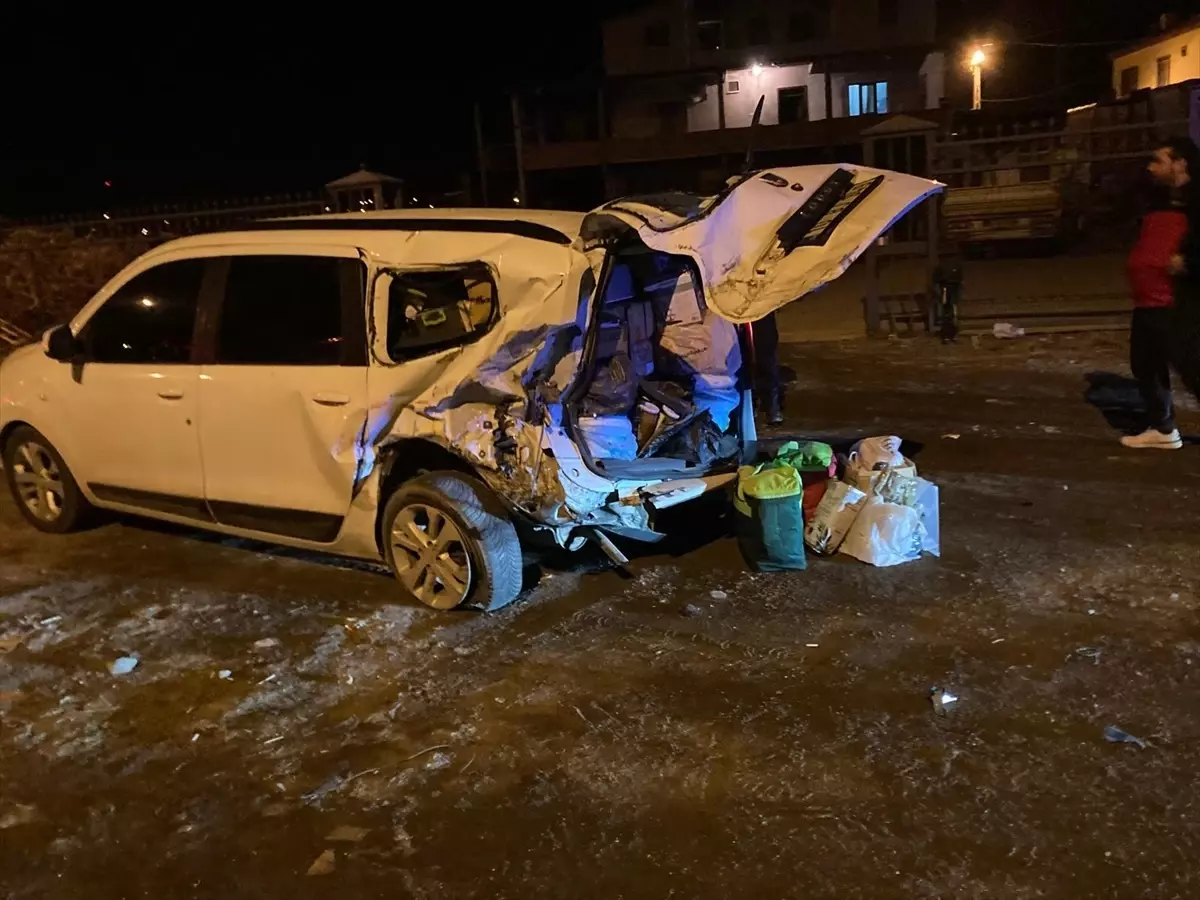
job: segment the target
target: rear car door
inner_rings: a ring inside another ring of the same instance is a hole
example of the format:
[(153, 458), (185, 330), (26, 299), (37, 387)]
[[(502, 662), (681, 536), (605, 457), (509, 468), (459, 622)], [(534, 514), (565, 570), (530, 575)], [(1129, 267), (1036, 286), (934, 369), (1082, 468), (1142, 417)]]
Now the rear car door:
[(322, 543), (333, 542), (348, 511), (361, 458), (362, 434), (366, 418), (367, 344), (365, 321), (366, 266), (355, 252), (289, 245), (241, 252), (223, 259), (218, 303), (205, 327), (206, 358), (199, 375), (200, 443), (204, 464), (204, 493), (214, 517), (223, 525)]
[(194, 355), (198, 303), (207, 263), (202, 259), (178, 259), (157, 263), (132, 274), (89, 317), (77, 332), (84, 349), (61, 393), (74, 449), (71, 464), (81, 480), (100, 501), (206, 519), (197, 424), (197, 390), (199, 371)]

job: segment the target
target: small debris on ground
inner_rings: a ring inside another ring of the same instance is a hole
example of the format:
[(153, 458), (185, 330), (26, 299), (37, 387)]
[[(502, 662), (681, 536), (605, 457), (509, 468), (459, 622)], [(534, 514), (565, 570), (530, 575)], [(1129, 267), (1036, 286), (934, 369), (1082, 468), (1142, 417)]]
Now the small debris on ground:
[(958, 697), (952, 693), (939, 687), (936, 687), (931, 690), (931, 701), (935, 712), (939, 715), (943, 716), (950, 712), (958, 701)]
[(314, 861), (307, 871), (307, 876), (315, 876), (331, 874), (336, 868), (336, 853), (331, 849), (327, 849)]
[(254, 645), (255, 649), (262, 650), (271, 649), (280, 646), (280, 642), (277, 638), (269, 637), (256, 641)]
[(0, 813), (0, 831), (10, 828), (28, 824), (34, 821), (38, 818), (37, 808), (31, 805), (17, 804)]
[(109, 670), (111, 675), (118, 676), (125, 675), (131, 673), (138, 665), (140, 661), (136, 658), (127, 656), (119, 658), (110, 664)]
[(714, 590), (709, 593), (712, 600), (719, 601), (724, 601), (728, 599), (728, 595), (725, 591), (719, 590)]
[(1141, 749), (1145, 749), (1149, 746), (1147, 741), (1128, 733), (1114, 725), (1108, 725), (1104, 730), (1104, 737), (1106, 741), (1113, 743), (1123, 743), (1135, 745)]
[(1099, 665), (1103, 650), (1098, 647), (1085, 647), (1076, 648), (1067, 658), (1075, 657), (1083, 659), (1090, 659), (1094, 665)]
[(704, 615), (704, 611), (701, 607), (690, 603), (682, 608), (682, 614), (687, 617), (699, 617)]
[(942, 435), (942, 438), (946, 440), (959, 440), (961, 437), (961, 435), (956, 433), (948, 433)]
[(998, 322), (993, 325), (993, 336), (998, 339), (1011, 339), (1025, 337), (1025, 330), (1022, 328), (1009, 323)]
[(223, 669), (218, 672), (218, 677), (222, 680), (231, 680), (232, 676), (232, 671), (227, 669)]
[(319, 803), (327, 795), (340, 789), (345, 784), (347, 780), (346, 776), (338, 774), (333, 776), (328, 779), (315, 789), (303, 795), (302, 798), (306, 803)]
[(342, 825), (334, 829), (326, 838), (326, 842), (337, 843), (356, 843), (362, 841), (368, 833), (369, 829), (354, 826)]
[(1054, 426), (1042, 426), (1043, 432), (1047, 434), (1058, 434), (1062, 432), (1058, 427)]
[(438, 752), (433, 754), (425, 764), (424, 767), (426, 771), (437, 771), (449, 767), (452, 762), (452, 757), (448, 754), (442, 752)]

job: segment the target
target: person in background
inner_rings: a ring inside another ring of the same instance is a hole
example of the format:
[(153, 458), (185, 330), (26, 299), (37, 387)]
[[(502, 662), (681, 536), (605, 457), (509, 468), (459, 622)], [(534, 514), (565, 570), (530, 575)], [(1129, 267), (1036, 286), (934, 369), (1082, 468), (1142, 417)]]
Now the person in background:
[(773, 312), (752, 324), (752, 331), (755, 372), (755, 383), (754, 388), (758, 397), (760, 409), (765, 414), (768, 424), (774, 426), (780, 425), (784, 420), (782, 410), (782, 392), (778, 358), (779, 337), (775, 313)]
[(1195, 213), (1196, 198), (1190, 175), (1200, 163), (1200, 152), (1190, 138), (1173, 138), (1156, 150), (1147, 168), (1153, 182), (1150, 208), (1142, 219), (1140, 234), (1127, 262), (1134, 305), (1130, 337), (1130, 365), (1147, 411), (1147, 427), (1143, 432), (1122, 438), (1122, 444), (1128, 448), (1178, 450), (1183, 444), (1174, 419), (1170, 370), (1174, 368), (1187, 388), (1200, 397), (1200, 233), (1200, 216)]

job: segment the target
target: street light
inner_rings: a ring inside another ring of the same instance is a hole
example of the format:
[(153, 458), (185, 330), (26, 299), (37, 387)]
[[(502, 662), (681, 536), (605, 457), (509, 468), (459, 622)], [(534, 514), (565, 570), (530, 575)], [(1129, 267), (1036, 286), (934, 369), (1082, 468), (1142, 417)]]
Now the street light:
[(977, 111), (981, 109), (982, 103), (982, 69), (987, 59), (984, 51), (981, 47), (974, 50), (969, 60), (973, 78), (973, 92), (972, 109)]

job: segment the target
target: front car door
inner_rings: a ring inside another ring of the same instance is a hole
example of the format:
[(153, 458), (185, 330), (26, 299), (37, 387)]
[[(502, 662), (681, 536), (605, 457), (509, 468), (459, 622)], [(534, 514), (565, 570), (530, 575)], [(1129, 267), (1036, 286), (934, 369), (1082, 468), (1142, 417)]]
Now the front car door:
[(199, 376), (200, 443), (204, 464), (204, 494), (216, 521), (228, 526), (319, 543), (333, 542), (348, 512), (362, 455), (362, 435), (366, 419), (367, 355), (365, 316), (366, 267), (356, 252), (282, 244), (260, 248), (239, 248), (219, 262), (222, 287), (205, 326), (205, 361)]
[(76, 330), (84, 349), (61, 393), (71, 433), (71, 465), (90, 493), (100, 501), (202, 519), (207, 518), (197, 430), (197, 388), (199, 369), (193, 357), (199, 297), (207, 266), (204, 259), (176, 259), (154, 263), (135, 271), (94, 309), (85, 309), (83, 321)]

